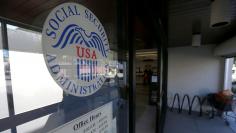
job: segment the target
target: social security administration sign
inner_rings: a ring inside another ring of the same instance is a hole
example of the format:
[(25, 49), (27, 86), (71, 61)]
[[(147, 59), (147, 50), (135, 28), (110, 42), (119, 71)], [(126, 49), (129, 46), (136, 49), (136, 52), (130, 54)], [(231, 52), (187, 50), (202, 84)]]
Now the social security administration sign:
[(104, 29), (101, 23), (98, 19), (90, 10), (83, 6), (79, 4), (75, 3), (64, 3), (54, 8), (50, 13), (45, 21), (42, 33), (42, 45), (44, 56), (45, 61), (49, 71), (54, 79), (61, 88), (66, 92), (72, 95), (82, 97), (91, 95), (98, 91), (101, 87), (105, 81), (105, 76), (108, 71), (108, 61), (107, 61), (109, 49), (109, 43)]

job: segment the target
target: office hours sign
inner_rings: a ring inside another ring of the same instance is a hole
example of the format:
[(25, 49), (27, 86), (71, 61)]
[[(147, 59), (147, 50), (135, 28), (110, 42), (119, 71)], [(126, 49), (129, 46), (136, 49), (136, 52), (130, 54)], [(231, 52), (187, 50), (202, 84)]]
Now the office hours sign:
[(81, 97), (88, 96), (93, 94), (100, 89), (104, 82), (106, 78), (105, 76), (108, 71), (108, 60), (109, 44), (107, 36), (103, 27), (101, 23), (98, 19), (90, 10), (83, 6), (79, 4), (75, 3), (65, 3), (56, 7), (51, 11), (46, 20), (43, 27), (42, 36), (42, 45), (44, 57), (47, 66), (49, 71), (53, 78), (62, 89), (66, 92), (72, 95)]
[(112, 124), (113, 120), (112, 119), (112, 102), (110, 102), (92, 111), (65, 124), (47, 133), (114, 133), (117, 131), (112, 131), (112, 126), (115, 126), (113, 125)]

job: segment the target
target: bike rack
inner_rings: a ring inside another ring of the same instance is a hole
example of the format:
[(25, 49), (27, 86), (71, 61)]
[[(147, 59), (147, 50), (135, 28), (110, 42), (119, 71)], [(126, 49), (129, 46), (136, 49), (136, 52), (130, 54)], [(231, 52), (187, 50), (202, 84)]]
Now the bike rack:
[(189, 109), (189, 113), (190, 115), (191, 107), (190, 103), (190, 99), (189, 95), (184, 95), (183, 99), (182, 100), (181, 108), (180, 109), (180, 113), (182, 113), (183, 107), (184, 101), (185, 103), (185, 98), (187, 98), (188, 105)]
[(177, 98), (178, 102), (177, 100), (178, 104), (178, 112), (181, 113), (180, 108), (180, 98), (178, 93), (176, 93), (174, 97), (174, 99), (172, 103), (171, 110), (172, 112), (174, 107), (174, 106), (176, 98)]
[[(181, 113), (182, 113), (183, 109), (183, 106), (185, 102), (185, 99), (187, 99), (188, 110), (188, 114), (190, 115), (192, 114), (192, 110), (194, 102), (197, 100), (198, 103), (200, 107), (199, 108), (199, 116), (202, 116), (202, 108), (203, 104), (208, 100), (206, 100), (207, 98), (205, 97), (201, 99), (201, 97), (197, 95), (194, 96), (192, 100), (191, 101), (189, 96), (188, 94), (185, 94), (182, 100), (181, 105), (180, 107), (180, 97), (178, 93), (177, 92), (174, 96), (174, 97), (170, 111), (171, 110), (172, 112), (175, 104), (175, 102), (177, 98), (178, 112)], [(191, 102), (190, 104), (190, 100)]]
[(195, 100), (197, 100), (200, 106), (200, 111), (199, 109), (200, 114), (198, 115), (202, 116), (202, 102), (200, 97), (196, 95), (195, 95), (192, 100), (190, 107), (190, 109), (189, 113), (191, 114), (192, 112), (192, 108)]

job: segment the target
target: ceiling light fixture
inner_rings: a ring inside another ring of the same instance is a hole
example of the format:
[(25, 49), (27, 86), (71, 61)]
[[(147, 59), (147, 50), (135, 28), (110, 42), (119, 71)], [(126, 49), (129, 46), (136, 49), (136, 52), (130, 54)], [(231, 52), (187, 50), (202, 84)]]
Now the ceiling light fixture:
[(201, 37), (202, 39), (201, 31), (202, 27), (201, 26), (201, 19), (197, 18), (193, 21), (192, 28), (192, 46), (195, 47), (200, 47), (201, 45)]
[(192, 46), (196, 47), (200, 47), (201, 45), (201, 39), (202, 37), (200, 33), (193, 33), (192, 36)]
[(211, 5), (211, 10), (210, 23), (210, 27), (213, 28), (217, 28), (224, 27), (230, 24), (231, 20), (230, 18), (231, 14), (231, 7), (230, 0), (212, 0)]

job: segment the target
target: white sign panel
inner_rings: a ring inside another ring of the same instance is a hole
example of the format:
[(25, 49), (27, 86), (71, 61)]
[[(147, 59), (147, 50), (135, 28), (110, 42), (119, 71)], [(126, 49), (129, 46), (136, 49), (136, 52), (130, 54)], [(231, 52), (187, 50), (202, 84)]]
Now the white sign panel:
[(74, 120), (59, 127), (49, 132), (50, 133), (111, 133), (112, 131), (112, 102), (109, 103), (101, 107), (86, 114)]
[(50, 73), (59, 86), (66, 92), (72, 95), (81, 97), (88, 96), (93, 94), (101, 88), (106, 79), (105, 77), (108, 72), (108, 63), (109, 43), (104, 29), (101, 23), (97, 17), (88, 9), (80, 4), (74, 3), (64, 3), (54, 8), (50, 13), (45, 21), (42, 33), (42, 43), (44, 58)]

